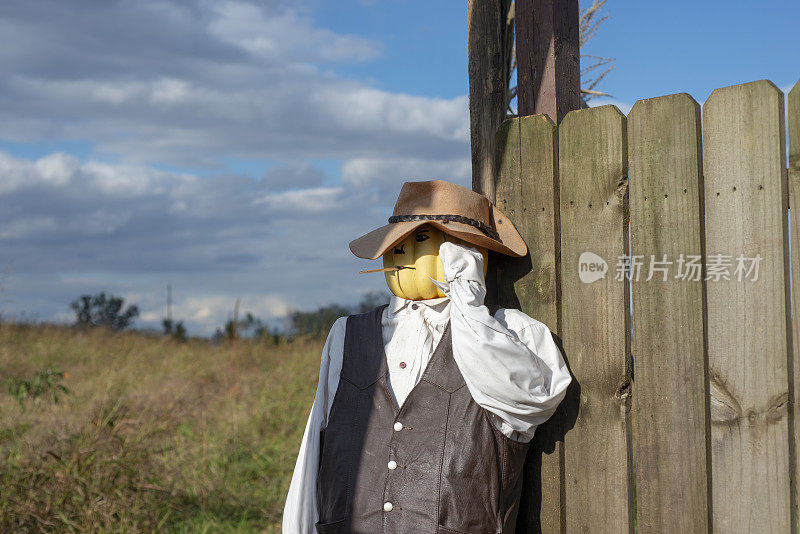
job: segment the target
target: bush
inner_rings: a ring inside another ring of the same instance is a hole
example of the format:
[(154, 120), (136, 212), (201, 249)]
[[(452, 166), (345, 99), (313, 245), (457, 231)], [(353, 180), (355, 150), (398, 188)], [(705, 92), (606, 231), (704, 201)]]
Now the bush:
[(74, 301), (70, 305), (76, 316), (76, 326), (105, 326), (115, 330), (121, 330), (131, 326), (133, 321), (139, 314), (138, 306), (130, 305), (123, 313), (124, 299), (102, 292), (96, 296), (84, 295)]
[(162, 324), (164, 330), (164, 334), (171, 337), (177, 341), (181, 342), (185, 342), (187, 338), (187, 333), (183, 321), (176, 322), (170, 319), (163, 319)]
[(291, 334), (319, 336), (326, 335), (336, 320), (341, 317), (356, 313), (363, 313), (388, 302), (390, 296), (384, 292), (373, 291), (363, 295), (359, 303), (352, 308), (335, 305), (323, 306), (314, 311), (309, 312), (293, 311), (289, 317)]
[(69, 391), (62, 383), (65, 373), (55, 369), (48, 368), (35, 374), (32, 379), (25, 379), (12, 377), (4, 379), (1, 383), (7, 388), (8, 392), (19, 404), (21, 408), (25, 409), (25, 401), (29, 399), (38, 404), (42, 397), (51, 396), (54, 403), (58, 403), (58, 392), (68, 393)]

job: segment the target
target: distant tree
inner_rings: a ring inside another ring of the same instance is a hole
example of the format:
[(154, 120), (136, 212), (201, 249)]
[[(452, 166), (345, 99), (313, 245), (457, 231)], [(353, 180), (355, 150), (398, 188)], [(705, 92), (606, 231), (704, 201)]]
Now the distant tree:
[(234, 336), (257, 338), (276, 345), (283, 340), (291, 342), (292, 336), (298, 335), (321, 336), (327, 334), (336, 319), (355, 313), (363, 313), (388, 302), (390, 297), (388, 293), (379, 291), (372, 291), (364, 294), (358, 304), (352, 307), (347, 307), (335, 304), (320, 307), (312, 311), (290, 311), (285, 324), (286, 328), (282, 330), (276, 326), (269, 326), (262, 320), (249, 312), (235, 324), (233, 319), (229, 319), (222, 328), (218, 328), (214, 336), (215, 341), (223, 339), (233, 340)]
[(390, 295), (383, 291), (370, 291), (363, 295), (363, 296), (356, 308), (356, 313), (363, 313), (371, 310), (381, 305), (389, 303)]
[(186, 329), (184, 325), (183, 321), (176, 322), (170, 319), (163, 319), (162, 323), (164, 330), (164, 334), (171, 337), (176, 340), (181, 342), (186, 341)]
[(235, 323), (231, 318), (226, 323), (224, 327), (224, 337), (229, 340), (234, 339), (238, 334)]
[(363, 313), (389, 302), (389, 296), (386, 292), (372, 291), (363, 295), (358, 304), (351, 309), (340, 305), (333, 305), (323, 306), (314, 311), (306, 312), (294, 311), (289, 314), (289, 329), (292, 334), (321, 336), (327, 334), (336, 319), (355, 313)]
[(187, 336), (187, 332), (185, 327), (182, 321), (181, 321), (176, 324), (175, 329), (174, 335), (175, 339), (182, 342), (186, 340)]
[(349, 315), (352, 311), (339, 305), (329, 305), (321, 307), (314, 311), (309, 312), (293, 311), (289, 314), (289, 320), (291, 334), (321, 336), (327, 334), (335, 321), (340, 317)]
[(259, 335), (263, 331), (265, 327), (262, 320), (254, 316), (251, 312), (247, 312), (244, 319), (239, 320), (234, 326), (234, 319), (229, 319), (226, 323), (224, 328), (226, 339), (233, 339), (234, 336), (239, 337), (251, 337)]
[(266, 342), (275, 345), (279, 345), (284, 336), (280, 329), (274, 326), (270, 327), (265, 326), (255, 332), (255, 336), (260, 338)]
[(76, 316), (76, 326), (105, 326), (115, 330), (122, 330), (132, 325), (134, 319), (140, 314), (137, 305), (128, 306), (123, 312), (124, 298), (102, 293), (93, 296), (89, 295), (84, 295), (74, 301), (70, 305)]

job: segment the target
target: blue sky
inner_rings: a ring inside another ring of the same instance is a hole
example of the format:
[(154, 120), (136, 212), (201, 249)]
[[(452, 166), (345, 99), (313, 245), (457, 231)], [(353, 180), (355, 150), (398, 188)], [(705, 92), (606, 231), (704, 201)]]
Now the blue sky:
[[(767, 0), (756, 4), (742, 1), (689, 1), (653, 2), (609, 0), (604, 11), (609, 17), (583, 52), (617, 59), (615, 68), (602, 87), (623, 103), (631, 104), (638, 99), (682, 92), (689, 92), (700, 102), (715, 88), (765, 78), (782, 87), (796, 83), (800, 75), (800, 48), (798, 44), (796, 22), (800, 16), (800, 2)], [(466, 2), (429, 2), (408, 0), (395, 2), (343, 0), (335, 2), (317, 2), (315, 16), (336, 31), (359, 33), (373, 37), (386, 45), (380, 61), (349, 69), (348, 74), (398, 91), (448, 97), (467, 93)]]
[[(443, 178), (468, 186), (470, 180), (467, 91), (466, 2), (425, 2), (414, 0), (261, 1), (233, 0), (131, 0), (112, 3), (8, 0), (0, 4), (0, 178), (0, 270), (3, 274), (0, 315), (54, 321), (71, 321), (70, 302), (81, 294), (110, 291), (141, 307), (139, 326), (157, 326), (164, 314), (166, 284), (173, 286), (174, 313), (195, 334), (210, 334), (230, 316), (237, 296), (242, 298), (242, 310), (276, 322), (291, 309), (310, 309), (326, 303), (355, 303), (366, 290), (384, 289), (382, 277), (355, 274), (373, 263), (352, 257), (346, 243), (385, 221), (402, 181)], [(800, 55), (792, 27), (800, 16), (798, 2), (628, 2), (609, 0), (604, 11), (610, 16), (584, 52), (616, 58), (616, 67), (599, 88), (613, 96), (595, 103), (615, 103), (625, 112), (638, 99), (686, 91), (702, 103), (714, 88), (765, 78), (788, 90), (800, 77)]]

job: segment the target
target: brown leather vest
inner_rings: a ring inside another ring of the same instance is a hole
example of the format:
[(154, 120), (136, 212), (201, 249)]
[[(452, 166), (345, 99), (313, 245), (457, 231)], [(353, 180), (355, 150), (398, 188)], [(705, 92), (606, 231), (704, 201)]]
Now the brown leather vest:
[(346, 325), (343, 366), (326, 428), (321, 435), (321, 454), (317, 485), (319, 519), (317, 533), (443, 533), (513, 533), (521, 489), (522, 469), (528, 445), (507, 438), (491, 423), (486, 410), (475, 403), (453, 358), (451, 333), (449, 322), (422, 376), (401, 407), (397, 407), (387, 383), (388, 372), (381, 331), (382, 306), (367, 313), (349, 316)]

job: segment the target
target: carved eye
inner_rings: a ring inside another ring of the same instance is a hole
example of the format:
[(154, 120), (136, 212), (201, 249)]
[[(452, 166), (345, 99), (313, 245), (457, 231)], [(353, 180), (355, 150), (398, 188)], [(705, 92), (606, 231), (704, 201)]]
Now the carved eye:
[(396, 254), (405, 254), (404, 248), (405, 244), (405, 242), (398, 247), (395, 247), (393, 253)]
[(417, 242), (422, 242), (430, 238), (430, 236), (426, 233), (420, 233), (416, 234), (415, 238)]

